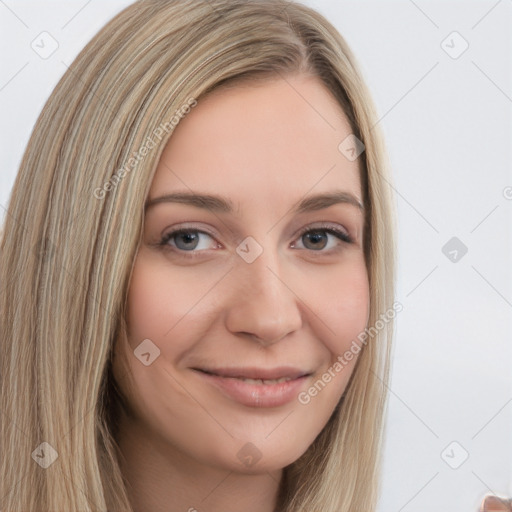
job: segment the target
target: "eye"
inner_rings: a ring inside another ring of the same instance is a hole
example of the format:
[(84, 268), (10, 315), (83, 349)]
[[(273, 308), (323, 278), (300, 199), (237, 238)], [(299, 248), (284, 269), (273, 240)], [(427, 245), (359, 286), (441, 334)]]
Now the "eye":
[[(214, 249), (220, 247), (216, 241), (213, 247), (208, 247), (208, 242), (201, 242), (201, 234), (213, 240), (213, 236), (207, 232), (196, 229), (186, 228), (180, 228), (164, 235), (158, 245), (164, 248), (169, 249), (175, 252), (190, 253), (185, 255), (187, 257), (195, 257), (200, 250)], [(297, 247), (300, 248), (310, 249), (315, 252), (328, 252), (335, 248), (336, 244), (325, 250), (329, 237), (335, 237), (339, 240), (346, 243), (352, 243), (353, 241), (349, 234), (340, 228), (329, 225), (321, 225), (314, 228), (309, 227), (301, 231), (298, 236), (298, 240), (306, 239), (306, 244), (302, 243), (303, 247)], [(291, 247), (296, 248), (295, 242)]]
[(320, 225), (320, 226), (313, 228), (308, 227), (300, 232), (299, 236), (299, 240), (305, 240), (305, 243), (301, 244), (307, 249), (311, 249), (317, 252), (328, 252), (336, 247), (336, 241), (329, 247), (325, 250), (328, 242), (329, 235), (333, 236), (345, 243), (352, 243), (353, 241), (349, 234), (340, 228), (329, 225)]
[[(181, 251), (190, 252), (196, 249), (208, 249), (208, 247), (201, 247), (200, 235), (205, 235), (208, 237), (212, 238), (211, 234), (199, 230), (186, 228), (182, 228), (170, 232), (164, 235), (159, 245), (164, 246), (170, 246), (171, 248), (175, 248)], [(168, 243), (172, 240), (172, 244)]]

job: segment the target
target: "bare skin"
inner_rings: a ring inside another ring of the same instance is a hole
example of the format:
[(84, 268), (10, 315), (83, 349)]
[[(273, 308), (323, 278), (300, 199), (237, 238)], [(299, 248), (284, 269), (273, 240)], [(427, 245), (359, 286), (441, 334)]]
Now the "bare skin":
[[(216, 92), (200, 101), (179, 124), (163, 153), (149, 194), (148, 201), (177, 191), (221, 195), (234, 203), (232, 212), (202, 208), (181, 202), (159, 202), (147, 207), (143, 237), (130, 284), (128, 302), (128, 339), (117, 340), (113, 371), (130, 408), (122, 417), (119, 442), (134, 507), (137, 512), (274, 512), (282, 469), (299, 458), (322, 430), (344, 392), (357, 360), (357, 354), (338, 372), (332, 367), (366, 326), (369, 312), (369, 286), (363, 248), (364, 213), (356, 203), (362, 203), (359, 160), (349, 161), (337, 147), (351, 132), (349, 123), (333, 96), (317, 78), (300, 75)], [(244, 372), (267, 372), (288, 378), (294, 396), (283, 399), (275, 384), (256, 384), (220, 375), (226, 368)], [(344, 200), (319, 209), (295, 213), (295, 203), (316, 194), (342, 191)], [(159, 354), (147, 367), (134, 353), (143, 340), (150, 340), (145, 353)], [(240, 382), (241, 395), (218, 386), (218, 382)], [(308, 391), (322, 376), (327, 383), (319, 392)], [(247, 392), (249, 385), (267, 386), (268, 392)], [(179, 228), (187, 228), (188, 234), (166, 236)], [(127, 356), (129, 368), (122, 367), (120, 352)], [(218, 370), (217, 377), (208, 376), (204, 370)], [(299, 392), (310, 401), (298, 401)], [(128, 386), (127, 370), (134, 385)], [(339, 229), (340, 238), (330, 230)]]
[(496, 496), (492, 496), (490, 495), (485, 497), (480, 509), (481, 512), (512, 512), (512, 499), (502, 498)]

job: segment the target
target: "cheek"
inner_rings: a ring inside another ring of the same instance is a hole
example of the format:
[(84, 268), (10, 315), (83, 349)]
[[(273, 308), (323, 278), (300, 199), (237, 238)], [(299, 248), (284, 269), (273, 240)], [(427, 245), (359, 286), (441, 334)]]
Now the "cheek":
[[(129, 287), (127, 305), (127, 337), (118, 338), (114, 373), (119, 385), (129, 402), (132, 413), (150, 423), (165, 436), (171, 434), (171, 438), (180, 438), (179, 428), (188, 431), (188, 425), (199, 417), (204, 421), (208, 421), (208, 417), (202, 417), (196, 403), (190, 400), (190, 395), (176, 370), (183, 355), (193, 348), (195, 342), (203, 336), (208, 319), (205, 314), (202, 300), (215, 283), (215, 278), (200, 275), (193, 278), (191, 273), (178, 268), (171, 272), (168, 266), (157, 263), (141, 248), (134, 267)], [(146, 339), (151, 340), (161, 351), (149, 366), (144, 366), (134, 354), (138, 346)], [(171, 415), (174, 420), (173, 426), (168, 426)]]
[[(190, 347), (190, 340), (200, 339), (211, 323), (211, 309), (212, 288), (219, 279), (214, 273), (195, 275), (178, 269), (170, 275), (167, 267), (153, 263), (152, 258), (141, 253), (135, 266), (129, 290), (127, 319), (129, 335), (132, 350), (146, 338), (156, 342), (166, 360), (177, 361)], [(314, 316), (321, 323), (315, 327), (326, 348), (334, 356), (343, 353), (357, 335), (365, 329), (369, 313), (369, 286), (367, 272), (362, 252), (350, 255), (344, 263), (329, 270), (319, 268), (318, 272), (301, 272), (294, 278), (299, 280), (295, 285), (300, 297), (314, 314), (310, 319), (315, 324)]]
[[(298, 395), (298, 402), (315, 418), (310, 425), (312, 434), (317, 435), (319, 430), (328, 420), (346, 389), (362, 348), (357, 336), (365, 330), (369, 316), (370, 294), (368, 276), (365, 263), (362, 255), (354, 255), (353, 259), (347, 259), (346, 265), (341, 265), (318, 281), (308, 296), (309, 300), (308, 304), (317, 316), (314, 329), (318, 339), (322, 340), (324, 363), (312, 380), (309, 387)], [(303, 424), (307, 422), (307, 414)]]
[(369, 316), (370, 297), (368, 275), (363, 258), (357, 258), (352, 264), (341, 267), (330, 274), (323, 286), (317, 286), (318, 293), (310, 292), (309, 301), (313, 305), (312, 309), (320, 316), (326, 328), (327, 336), (323, 337), (324, 343), (334, 358), (343, 353), (366, 327)]
[(152, 259), (141, 254), (138, 258), (133, 273), (128, 296), (127, 320), (129, 336), (133, 350), (138, 343), (147, 338), (152, 340), (160, 349), (163, 356), (171, 360), (187, 349), (188, 339), (192, 339), (191, 325), (198, 335), (202, 324), (198, 321), (202, 314), (202, 301), (214, 283), (213, 277), (204, 276), (192, 278), (191, 272), (184, 272), (178, 269), (170, 274), (169, 269), (165, 265), (152, 263)]

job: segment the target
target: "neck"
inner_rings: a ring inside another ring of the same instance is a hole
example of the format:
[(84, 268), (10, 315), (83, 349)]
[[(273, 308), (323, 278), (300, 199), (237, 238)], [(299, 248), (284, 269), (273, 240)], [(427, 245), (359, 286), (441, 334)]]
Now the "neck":
[(276, 503), (282, 471), (253, 474), (237, 473), (226, 468), (208, 466), (182, 452), (153, 433), (148, 433), (133, 417), (128, 421), (123, 413), (119, 430), (118, 443), (121, 454), (120, 461), (122, 471), (128, 483), (128, 493), (134, 512), (224, 512), (228, 510), (244, 510), (244, 512), (275, 512)]

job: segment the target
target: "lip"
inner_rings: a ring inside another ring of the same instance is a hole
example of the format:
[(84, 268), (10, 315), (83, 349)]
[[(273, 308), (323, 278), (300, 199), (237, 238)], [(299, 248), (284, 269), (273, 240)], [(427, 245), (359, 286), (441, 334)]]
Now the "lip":
[(207, 367), (195, 368), (193, 369), (216, 375), (221, 377), (232, 378), (261, 379), (265, 380), (285, 378), (294, 379), (311, 373), (311, 372), (294, 367), (288, 366), (279, 366), (281, 367), (269, 368), (247, 367), (229, 367), (211, 368)]
[[(192, 368), (196, 373), (204, 380), (218, 389), (227, 397), (245, 406), (260, 408), (279, 407), (295, 399), (303, 386), (312, 373), (289, 367), (280, 367), (271, 369), (253, 368), (218, 368), (212, 369)], [(273, 383), (252, 383), (242, 379), (271, 380), (285, 378), (285, 381)]]

